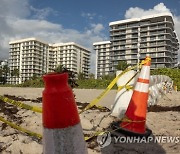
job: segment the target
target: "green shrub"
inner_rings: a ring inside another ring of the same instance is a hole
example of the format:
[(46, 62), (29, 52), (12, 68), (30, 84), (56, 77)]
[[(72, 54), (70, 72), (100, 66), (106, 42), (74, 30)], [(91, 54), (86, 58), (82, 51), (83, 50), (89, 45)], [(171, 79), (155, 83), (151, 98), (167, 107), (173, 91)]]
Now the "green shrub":
[[(107, 87), (111, 82), (114, 78), (116, 76), (106, 77), (106, 76), (102, 78), (104, 79), (95, 79), (91, 78), (89, 79), (85, 79), (77, 80), (77, 84), (80, 85), (76, 88), (87, 89), (103, 89), (107, 88)], [(151, 75), (166, 75), (170, 77), (174, 82), (174, 86), (175, 84), (177, 87), (178, 91), (180, 91), (180, 69), (162, 68), (163, 69), (159, 69), (151, 70)], [(37, 77), (39, 78), (35, 78), (28, 80), (21, 84), (17, 85), (8, 85), (6, 84), (2, 86), (8, 86), (29, 87), (44, 87), (44, 85), (43, 81), (41, 77)], [(113, 88), (116, 89), (117, 89), (116, 83)]]
[[(78, 80), (77, 82), (79, 86), (78, 87), (78, 88), (83, 89), (103, 89), (107, 88), (107, 87), (110, 83), (112, 80), (110, 79), (107, 80), (103, 79), (87, 79), (85, 80)], [(117, 88), (116, 85), (112, 88)]]
[(37, 78), (28, 80), (21, 84), (17, 85), (19, 87), (44, 87), (43, 79), (40, 77), (35, 77)]

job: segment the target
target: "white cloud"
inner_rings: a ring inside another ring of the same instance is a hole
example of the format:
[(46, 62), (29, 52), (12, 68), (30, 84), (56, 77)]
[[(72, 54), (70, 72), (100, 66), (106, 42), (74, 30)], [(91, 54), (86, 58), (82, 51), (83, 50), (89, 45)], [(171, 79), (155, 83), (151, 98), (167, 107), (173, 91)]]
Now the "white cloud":
[(26, 17), (30, 15), (29, 5), (28, 0), (0, 0), (0, 16), (7, 17), (7, 16), (12, 17), (17, 17), (15, 16), (22, 17)]
[(133, 7), (130, 8), (126, 11), (125, 16), (126, 20), (128, 18), (133, 18), (140, 17), (148, 15), (156, 14), (161, 13), (171, 13), (171, 11), (163, 4), (165, 3), (160, 3), (156, 5), (156, 7), (155, 5), (153, 9), (145, 10), (141, 8), (137, 7), (133, 8)]
[(31, 33), (39, 31), (56, 31), (61, 28), (61, 25), (56, 24), (48, 22), (49, 21), (43, 20), (34, 20), (20, 19), (16, 19), (14, 20), (7, 20), (8, 24), (12, 26), (10, 27), (15, 31), (13, 32), (17, 32), (18, 36), (21, 33), (29, 33), (29, 32)]
[(81, 16), (86, 18), (90, 20), (94, 19), (94, 18), (96, 15), (96, 13), (87, 13), (83, 12), (82, 14), (81, 12)]
[[(102, 32), (104, 28), (102, 24), (90, 24), (90, 27), (86, 28), (83, 32), (73, 29), (66, 29), (60, 24), (53, 23), (46, 20), (47, 16), (51, 14), (55, 14), (57, 12), (49, 8), (45, 8), (39, 10), (33, 7), (29, 4), (29, 0), (0, 0), (0, 41), (0, 59), (4, 58), (8, 58), (9, 48), (9, 41), (31, 37), (36, 37), (49, 43), (70, 42), (75, 42), (87, 48), (92, 51), (92, 58), (96, 54), (94, 53), (92, 44), (97, 41), (102, 41), (105, 37)], [(93, 58), (91, 59), (92, 73), (95, 69), (95, 59)], [(96, 14), (86, 14), (90, 18)]]
[(91, 24), (92, 29), (95, 34), (99, 34), (104, 28), (105, 27), (101, 24)]
[[(170, 13), (172, 14), (171, 10), (167, 8), (164, 4), (165, 3), (160, 3), (156, 5), (156, 7), (155, 5), (153, 9), (145, 10), (141, 8), (137, 7), (132, 8), (134, 7), (132, 7), (127, 10), (125, 14), (125, 18), (127, 19), (132, 18), (138, 18), (143, 16), (155, 14), (162, 13)], [(173, 15), (173, 17), (175, 25), (175, 30), (179, 40), (180, 41), (180, 16)], [(180, 62), (180, 50), (179, 53), (178, 58)]]
[(34, 13), (33, 18), (38, 19), (46, 19), (50, 14), (51, 16), (51, 14), (56, 16), (58, 13), (57, 11), (53, 10), (53, 9), (48, 7), (46, 8), (41, 9), (37, 9), (32, 6), (30, 8), (33, 13)]

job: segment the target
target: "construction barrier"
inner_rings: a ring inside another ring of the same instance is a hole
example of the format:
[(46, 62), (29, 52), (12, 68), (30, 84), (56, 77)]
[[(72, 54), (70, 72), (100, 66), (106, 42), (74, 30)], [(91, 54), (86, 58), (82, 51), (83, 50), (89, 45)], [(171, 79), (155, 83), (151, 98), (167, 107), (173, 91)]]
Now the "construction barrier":
[(78, 112), (73, 93), (69, 86), (68, 85), (68, 76), (67, 72), (62, 74), (48, 74), (42, 77), (45, 83), (45, 88), (43, 92), (43, 125), (44, 129), (43, 136), (43, 153), (46, 154), (56, 154), (54, 153), (62, 154), (66, 153), (81, 154), (86, 154), (87, 152), (86, 143), (85, 143), (82, 129)]
[(150, 84), (149, 93), (148, 104), (149, 106), (157, 104), (160, 99), (163, 96), (172, 91), (173, 87), (173, 82), (171, 78), (167, 76), (163, 75), (153, 75), (151, 76), (150, 77)]
[[(133, 91), (133, 87), (137, 79), (136, 75), (137, 75), (136, 71), (132, 70), (130, 71), (125, 73), (122, 77), (117, 80), (118, 91), (116, 95), (114, 104), (113, 105), (111, 110), (112, 114), (110, 115), (117, 117), (121, 119), (124, 115), (126, 111), (130, 101)], [(121, 72), (121, 71), (117, 71), (116, 74), (117, 77)], [(128, 84), (125, 83), (129, 82), (128, 83)], [(124, 86), (125, 85), (127, 86)]]

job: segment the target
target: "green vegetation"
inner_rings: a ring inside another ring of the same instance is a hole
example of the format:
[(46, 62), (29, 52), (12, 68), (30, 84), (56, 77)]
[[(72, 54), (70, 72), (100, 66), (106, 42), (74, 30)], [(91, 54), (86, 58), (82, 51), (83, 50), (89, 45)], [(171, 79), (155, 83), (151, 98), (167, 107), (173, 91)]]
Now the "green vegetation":
[(129, 65), (129, 63), (128, 65), (126, 61), (120, 61), (116, 67), (117, 70), (122, 70), (122, 71), (126, 69)]
[[(29, 80), (28, 80), (21, 84), (17, 85), (19, 87), (44, 87), (44, 83), (42, 77), (36, 77), (36, 75), (35, 75)], [(68, 81), (69, 85), (73, 88), (78, 86), (75, 79), (75, 74), (71, 71), (70, 71), (61, 65), (59, 65), (55, 68), (54, 72), (58, 73), (62, 73), (67, 72), (69, 77)]]
[(7, 83), (7, 79), (9, 75), (19, 77), (19, 69), (15, 68), (14, 70), (10, 71), (10, 67), (9, 69), (8, 65), (4, 65), (1, 69), (0, 67), (0, 83), (4, 85), (5, 84)]
[[(76, 88), (85, 89), (103, 89), (107, 88), (107, 87), (115, 77), (116, 76), (107, 75), (105, 76), (103, 76), (102, 79), (95, 79), (91, 78), (82, 80), (77, 80), (77, 82), (79, 86)], [(115, 84), (113, 88), (117, 88), (117, 87)]]
[(19, 69), (16, 69), (16, 68), (12, 71), (11, 72), (11, 76), (14, 76), (19, 77)]
[[(74, 74), (70, 74), (72, 73), (71, 71), (68, 73), (70, 77), (69, 80), (69, 84), (70, 84), (72, 88), (91, 89), (105, 89), (115, 77), (115, 75), (106, 75), (104, 76), (100, 79), (94, 79), (94, 75), (92, 73), (91, 76), (90, 75), (89, 79), (85, 79), (83, 74), (78, 74), (78, 79), (75, 79), (75, 78)], [(166, 75), (170, 77), (174, 82), (174, 85), (177, 85), (178, 91), (180, 90), (180, 69), (163, 68), (161, 69), (156, 69), (151, 71), (151, 75)], [(3, 86), (10, 86), (27, 87), (43, 87), (44, 85), (43, 81), (41, 77), (34, 77), (29, 80), (26, 81), (22, 84), (18, 85), (12, 85), (6, 84)], [(69, 71), (67, 69), (63, 68), (62, 69), (63, 72)], [(113, 88), (117, 88), (116, 84)]]
[(44, 87), (44, 83), (42, 77), (33, 77), (29, 80), (27, 80), (23, 83), (16, 86), (21, 87), (35, 87), (39, 88), (40, 87)]
[(69, 76), (68, 81), (68, 82), (72, 89), (73, 88), (74, 88), (78, 86), (78, 85), (75, 78), (75, 73), (69, 70), (65, 67), (63, 65), (59, 65), (55, 68), (54, 72), (59, 73), (66, 73), (64, 72), (68, 73), (68, 78)]
[(8, 65), (4, 65), (1, 69), (0, 67), (0, 83), (5, 84), (7, 81), (7, 77), (9, 72), (9, 68)]

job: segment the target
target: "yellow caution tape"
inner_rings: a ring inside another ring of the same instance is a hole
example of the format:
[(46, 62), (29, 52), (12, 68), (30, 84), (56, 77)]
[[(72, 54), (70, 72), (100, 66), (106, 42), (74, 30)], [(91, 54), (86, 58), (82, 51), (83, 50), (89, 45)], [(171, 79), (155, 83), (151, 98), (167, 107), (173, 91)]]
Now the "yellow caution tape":
[[(79, 114), (80, 114), (87, 110), (96, 105), (97, 107), (101, 108), (101, 106), (97, 106), (98, 102), (109, 92), (120, 77), (127, 72), (139, 66), (141, 67), (144, 64), (151, 60), (151, 58), (146, 58), (146, 60), (144, 60), (139, 64), (138, 64), (135, 66), (128, 68), (119, 74), (108, 86), (101, 94), (85, 107)], [(33, 110), (31, 111), (42, 113), (42, 108), (34, 106), (31, 106), (21, 102), (10, 99), (6, 97), (0, 96), (0, 99), (7, 103), (10, 103), (18, 107), (20, 107), (29, 110)], [(42, 138), (42, 135), (37, 133), (35, 133), (21, 127), (6, 120), (0, 116), (0, 120), (5, 123), (14, 128), (22, 132), (29, 134), (30, 136), (34, 136), (40, 139)], [(92, 138), (93, 137), (103, 134), (109, 131), (97, 131), (99, 132), (95, 132), (93, 135), (84, 138), (86, 141)], [(143, 121), (133, 121), (126, 118), (124, 118), (123, 121), (125, 121), (130, 122), (127, 124), (130, 124), (132, 122), (145, 122)], [(126, 84), (125, 87), (132, 79), (132, 77)], [(111, 132), (115, 131), (119, 129), (121, 128), (119, 128), (117, 129), (111, 131)], [(121, 90), (124, 87), (124, 86), (121, 86)]]
[(132, 123), (132, 122), (137, 123), (145, 122), (145, 120), (132, 120), (125, 116), (121, 121), (123, 122), (127, 122)]
[(151, 61), (151, 58), (150, 57), (146, 57), (146, 59), (141, 61), (143, 62), (140, 63), (140, 66), (145, 65), (143, 64), (147, 64), (146, 63)]
[(31, 136), (38, 137), (36, 138), (42, 139), (42, 135), (37, 133), (32, 132), (15, 124), (12, 123), (6, 120), (2, 117), (0, 115), (0, 121), (1, 121), (7, 124), (13, 128), (25, 133), (26, 133)]
[(132, 88), (134, 87), (127, 84), (139, 73), (139, 71), (137, 72), (129, 79), (125, 85), (121, 86), (118, 87), (118, 92), (124, 88), (126, 88), (126, 90), (134, 89)]
[(92, 135), (84, 137), (85, 141), (87, 141), (92, 138), (96, 136), (104, 134), (106, 132), (100, 131), (95, 132), (93, 135)]
[(97, 108), (102, 110), (106, 108), (104, 107), (99, 105), (95, 105), (96, 107)]
[(118, 92), (122, 90), (123, 88), (127, 88), (125, 89), (127, 90), (133, 89), (133, 86), (128, 85), (124, 86), (126, 85), (122, 86), (119, 86), (118, 88)]
[[(122, 128), (128, 125), (133, 122), (143, 122), (146, 120), (140, 121), (134, 121), (130, 119), (126, 118), (124, 118), (120, 121), (126, 122), (130, 122), (126, 124), (122, 127), (120, 127), (111, 131), (103, 131), (99, 132), (101, 131), (96, 132), (90, 136), (84, 137), (85, 141), (87, 141), (92, 138), (99, 135), (103, 134), (107, 132), (113, 132)], [(136, 64), (138, 65), (136, 66), (131, 67), (133, 68), (127, 69), (116, 77), (113, 81), (116, 79), (120, 79), (118, 78), (120, 77), (125, 73), (139, 66), (141, 67), (141, 66), (145, 64), (151, 60), (151, 58), (145, 58), (148, 60), (143, 60), (140, 64)], [(118, 87), (118, 89), (119, 91), (123, 89), (124, 87), (128, 88), (132, 88), (132, 86), (127, 87), (129, 86), (127, 84), (140, 72), (138, 72), (130, 79), (129, 80), (124, 86), (122, 86)], [(87, 110), (86, 108), (89, 106), (85, 106), (87, 107), (82, 111), (81, 112), (81, 113)], [(93, 106), (90, 106), (91, 103), (92, 103), (92, 102), (89, 104), (90, 107), (88, 109)], [(112, 83), (113, 82), (109, 83), (112, 84)]]
[(7, 103), (10, 103), (18, 107), (23, 108), (29, 110), (31, 110), (35, 112), (42, 113), (42, 108), (41, 107), (31, 106), (21, 102), (10, 99), (6, 97), (0, 95), (0, 99)]
[(106, 95), (107, 95), (107, 94), (112, 88), (115, 84), (119, 78), (127, 72), (137, 67), (138, 66), (134, 66), (126, 69), (117, 76), (108, 86), (99, 96), (92, 101), (81, 111), (78, 113), (80, 114), (94, 106), (98, 104), (101, 99)]
[[(80, 114), (84, 112), (92, 107), (96, 105), (97, 107), (97, 105), (102, 98), (106, 96), (104, 95), (108, 95), (107, 94), (112, 88), (115, 84), (119, 78), (127, 72), (138, 67), (140, 67), (141, 69), (142, 65), (143, 65), (152, 60), (150, 59), (152, 58), (148, 57), (144, 60), (142, 60), (142, 61), (139, 65), (139, 63), (136, 65), (129, 68), (127, 68), (116, 77), (108, 86), (98, 97), (93, 100), (81, 111), (78, 113)], [(130, 79), (126, 84), (127, 84), (133, 79)], [(136, 73), (135, 76), (137, 75)]]
[(124, 122), (128, 122), (128, 123), (118, 128), (111, 131), (98, 131), (91, 135), (86, 137), (84, 137), (85, 141), (87, 141), (93, 138), (94, 137), (98, 136), (99, 135), (103, 135), (105, 133), (110, 132), (111, 133), (125, 127), (126, 126), (133, 122), (136, 123), (146, 122), (144, 121), (146, 120), (142, 120), (136, 121), (138, 120), (134, 121), (136, 120), (132, 120), (126, 117), (125, 117), (120, 121)]

